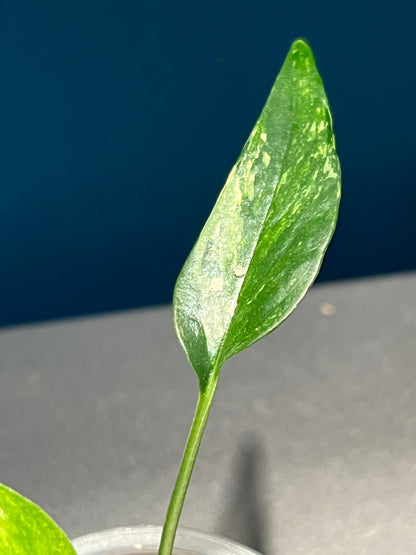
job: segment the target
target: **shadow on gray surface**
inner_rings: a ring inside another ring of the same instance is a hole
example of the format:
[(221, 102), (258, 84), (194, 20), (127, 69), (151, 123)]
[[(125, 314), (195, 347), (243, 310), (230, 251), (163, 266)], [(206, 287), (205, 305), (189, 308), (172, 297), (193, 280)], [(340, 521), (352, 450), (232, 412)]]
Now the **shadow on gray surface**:
[(265, 555), (265, 542), (267, 527), (267, 521), (266, 508), (263, 500), (262, 483), (263, 449), (260, 440), (253, 435), (248, 435), (240, 443), (240, 447), (234, 458), (234, 467), (232, 471), (230, 492), (227, 497), (223, 514), (219, 522), (217, 533), (241, 543)]

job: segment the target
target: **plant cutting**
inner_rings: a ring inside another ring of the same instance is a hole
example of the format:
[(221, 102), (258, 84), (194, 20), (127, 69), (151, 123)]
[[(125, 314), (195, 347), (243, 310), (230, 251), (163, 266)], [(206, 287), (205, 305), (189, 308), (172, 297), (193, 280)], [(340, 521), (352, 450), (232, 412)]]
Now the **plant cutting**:
[[(340, 196), (340, 168), (336, 150), (328, 101), (310, 48), (299, 39), (292, 46), (258, 120), (226, 182), (212, 211), (177, 280), (173, 301), (174, 324), (185, 353), (199, 380), (199, 394), (195, 413), (176, 483), (171, 498), (160, 542), (159, 555), (171, 555), (185, 497), (222, 368), (225, 362), (275, 329), (291, 314), (316, 278), (336, 225)], [(18, 554), (59, 553), (65, 555), (75, 553), (73, 546), (63, 533), (41, 509), (6, 486), (0, 486), (0, 553)]]

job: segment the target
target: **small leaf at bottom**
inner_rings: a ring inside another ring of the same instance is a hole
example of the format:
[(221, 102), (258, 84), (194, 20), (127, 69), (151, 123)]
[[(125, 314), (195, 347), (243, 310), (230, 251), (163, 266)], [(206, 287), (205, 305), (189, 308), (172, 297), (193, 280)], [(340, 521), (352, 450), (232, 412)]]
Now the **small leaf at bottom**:
[(38, 506), (5, 485), (0, 484), (0, 555), (76, 555), (75, 551), (66, 535), (52, 519)]

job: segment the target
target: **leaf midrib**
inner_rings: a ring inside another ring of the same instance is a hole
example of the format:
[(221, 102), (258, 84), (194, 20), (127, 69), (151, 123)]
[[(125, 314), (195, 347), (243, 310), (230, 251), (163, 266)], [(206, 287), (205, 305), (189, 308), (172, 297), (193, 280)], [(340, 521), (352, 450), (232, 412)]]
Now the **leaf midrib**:
[[(261, 238), (265, 223), (267, 220), (272, 206), (276, 197), (279, 192), (282, 185), (281, 177), (284, 173), (283, 167), (284, 168), (288, 152), (293, 140), (293, 130), (291, 127), (291, 132), (286, 143), (281, 166), (282, 170), (279, 176), (278, 183), (274, 191), (266, 212), (261, 224), (260, 231), (251, 253), (249, 265), (242, 281), (241, 279), (241, 284), (238, 289), (237, 301), (232, 316), (229, 321), (224, 335), (221, 341), (216, 355), (212, 363), (212, 374), (219, 372), (222, 366), (227, 359), (221, 360), (221, 357), (224, 345), (227, 339), (229, 330), (233, 322), (239, 303), (241, 292), (245, 284), (247, 275), (251, 267), (253, 256), (256, 251)], [(260, 114), (259, 121), (262, 119)]]

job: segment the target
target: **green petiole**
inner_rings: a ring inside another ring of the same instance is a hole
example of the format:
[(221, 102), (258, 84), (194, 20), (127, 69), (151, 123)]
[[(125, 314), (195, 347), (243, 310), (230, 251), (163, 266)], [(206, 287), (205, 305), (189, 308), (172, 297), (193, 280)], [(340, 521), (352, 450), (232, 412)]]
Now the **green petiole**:
[(205, 428), (218, 382), (219, 372), (214, 372), (207, 383), (205, 390), (199, 392), (198, 400), (193, 421), (191, 427), (178, 475), (169, 505), (165, 522), (163, 529), (158, 555), (171, 555), (175, 537), (186, 494)]

